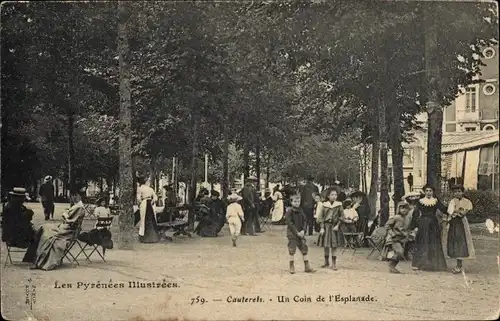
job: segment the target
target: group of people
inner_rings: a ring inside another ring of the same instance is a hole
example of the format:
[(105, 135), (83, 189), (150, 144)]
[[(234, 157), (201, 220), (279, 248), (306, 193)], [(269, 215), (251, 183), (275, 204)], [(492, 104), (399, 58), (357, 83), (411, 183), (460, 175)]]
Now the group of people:
[[(475, 259), (475, 253), (470, 229), (466, 215), (471, 212), (473, 208), (472, 202), (464, 197), (464, 188), (460, 185), (451, 186), (455, 197), (446, 205), (434, 196), (434, 187), (427, 185), (423, 187), (424, 196), (411, 198), (399, 203), (396, 213), (386, 224), (387, 231), (386, 246), (390, 272), (399, 273), (396, 267), (399, 261), (405, 257), (404, 249), (407, 242), (413, 242), (412, 268), (416, 270), (443, 271), (447, 269), (445, 253), (451, 258), (456, 259), (456, 267), (452, 269), (452, 273), (461, 273), (463, 269), (463, 259)], [(439, 221), (437, 214), (438, 210), (444, 215), (442, 225)]]
[[(445, 251), (450, 258), (456, 259), (456, 267), (452, 269), (452, 273), (461, 273), (463, 269), (463, 260), (467, 258), (471, 259), (475, 257), (475, 253), (470, 230), (466, 215), (472, 211), (472, 203), (464, 197), (464, 186), (457, 185), (453, 186), (454, 197), (447, 206), (435, 197), (433, 187), (426, 185), (423, 189), (424, 195), (412, 193), (408, 195), (398, 204), (395, 215), (390, 218), (379, 230), (383, 231), (384, 247), (382, 253), (384, 260), (389, 260), (389, 272), (394, 273), (401, 273), (396, 267), (400, 260), (408, 257), (408, 251), (411, 246), (413, 270), (438, 271), (443, 271), (447, 269)], [(328, 199), (323, 203), (318, 194), (312, 194), (317, 200), (315, 216), (320, 229), (317, 244), (324, 248), (324, 263), (321, 267), (337, 270), (337, 251), (339, 247), (346, 246), (345, 242), (353, 242), (342, 234), (361, 228), (366, 228), (368, 224), (359, 224), (367, 219), (366, 206), (361, 198), (362, 193), (355, 192), (342, 202), (339, 199), (339, 190), (333, 187), (328, 189), (325, 194)], [(290, 273), (295, 273), (294, 256), (297, 249), (302, 253), (305, 267), (305, 272), (310, 273), (315, 271), (311, 268), (307, 257), (308, 249), (306, 242), (306, 234), (311, 223), (308, 213), (303, 207), (304, 202), (301, 195), (294, 195), (292, 199), (292, 207), (286, 212), (288, 248), (290, 259)], [(439, 222), (437, 214), (438, 210), (444, 214), (443, 225)], [(365, 235), (371, 234), (365, 230)], [(375, 229), (374, 234), (380, 232)]]
[[(427, 184), (423, 189), (424, 195), (410, 193), (399, 202), (395, 215), (372, 233), (382, 233), (384, 241), (383, 258), (389, 261), (389, 272), (400, 273), (396, 265), (408, 255), (408, 248), (412, 248), (412, 266), (414, 270), (446, 271), (445, 251), (448, 256), (458, 261), (452, 273), (461, 273), (464, 258), (474, 258), (474, 248), (466, 215), (472, 210), (472, 203), (463, 196), (464, 186), (453, 186), (454, 198), (446, 205), (435, 197), (433, 188)], [(319, 235), (315, 243), (324, 249), (324, 263), (321, 267), (337, 270), (338, 248), (345, 246), (366, 245), (346, 236), (361, 229), (364, 235), (372, 234), (368, 224), (370, 210), (366, 194), (355, 191), (348, 196), (338, 183), (321, 193), (310, 177), (300, 192), (290, 196), (290, 207), (285, 211), (284, 198), (281, 190), (275, 189), (268, 197), (272, 202), (270, 215), (278, 221), (284, 217), (287, 227), (288, 250), (290, 257), (290, 273), (295, 273), (294, 258), (297, 249), (302, 253), (306, 273), (314, 272), (309, 263), (306, 236), (312, 236), (315, 230)], [(28, 248), (23, 261), (32, 263), (32, 268), (47, 270), (55, 269), (61, 264), (68, 240), (85, 214), (82, 200), (85, 190), (74, 190), (71, 194), (73, 204), (67, 213), (63, 213), (63, 222), (59, 224), (45, 224), (35, 229), (32, 223), (33, 212), (23, 205), (26, 191), (16, 187), (9, 195), (10, 199), (4, 208), (2, 216), (2, 239), (10, 246)], [(240, 234), (254, 235), (263, 232), (259, 223), (260, 198), (255, 185), (255, 178), (249, 177), (240, 193), (233, 191), (226, 200), (220, 200), (220, 194), (216, 191), (202, 190), (196, 200), (201, 208), (205, 208), (196, 232), (201, 236), (217, 236), (227, 221), (229, 226), (232, 245), (237, 247), (237, 240)], [(158, 199), (154, 190), (146, 184), (146, 180), (140, 177), (137, 192), (138, 211), (134, 222), (139, 225), (139, 242), (154, 243), (161, 239), (154, 207)], [(44, 187), (40, 193), (46, 219), (53, 215), (53, 204), (48, 196), (49, 187)], [(104, 203), (97, 210), (99, 215), (110, 216)], [(439, 222), (436, 214), (438, 210), (444, 214), (444, 225)], [(47, 177), (45, 181), (50, 184), (51, 178)]]

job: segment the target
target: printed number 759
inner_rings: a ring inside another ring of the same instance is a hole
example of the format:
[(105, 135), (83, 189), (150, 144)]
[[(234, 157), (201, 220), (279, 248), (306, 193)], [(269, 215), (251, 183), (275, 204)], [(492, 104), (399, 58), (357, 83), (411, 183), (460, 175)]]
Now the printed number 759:
[(198, 304), (202, 305), (207, 302), (206, 301), (205, 298), (198, 296), (194, 298), (191, 298), (191, 305)]

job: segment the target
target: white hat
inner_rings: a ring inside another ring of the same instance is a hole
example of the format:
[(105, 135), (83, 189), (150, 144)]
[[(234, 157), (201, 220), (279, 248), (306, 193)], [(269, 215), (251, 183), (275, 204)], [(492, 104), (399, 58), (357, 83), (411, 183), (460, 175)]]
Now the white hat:
[(44, 180), (46, 182), (50, 181), (51, 179), (52, 181), (52, 176), (49, 175), (45, 177)]
[(13, 191), (9, 192), (10, 195), (17, 196), (25, 196), (26, 198), (26, 189), (24, 188), (19, 187), (15, 187), (14, 189), (13, 187)]
[(230, 201), (239, 201), (243, 198), (241, 196), (235, 193), (234, 193), (230, 195), (229, 195), (227, 199)]
[(409, 198), (420, 198), (421, 194), (418, 192), (413, 191), (415, 192), (410, 192), (406, 194), (402, 197), (402, 200), (407, 200)]

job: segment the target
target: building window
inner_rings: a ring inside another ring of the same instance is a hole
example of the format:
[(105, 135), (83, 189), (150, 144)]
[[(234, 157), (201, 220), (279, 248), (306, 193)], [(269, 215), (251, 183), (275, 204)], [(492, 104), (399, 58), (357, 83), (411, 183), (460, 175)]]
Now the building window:
[(476, 128), (474, 127), (467, 127), (464, 129), (468, 132), (476, 131)]
[(456, 132), (456, 124), (446, 124), (445, 127), (445, 131), (448, 132)]
[(477, 93), (476, 86), (471, 86), (466, 88), (465, 97), (466, 95), (466, 112), (470, 112), (472, 113), (476, 112), (476, 105)]
[(483, 93), (488, 96), (493, 95), (495, 93), (496, 89), (495, 85), (493, 84), (486, 84), (483, 88)]
[(495, 55), (495, 51), (492, 47), (488, 47), (483, 50), (483, 56), (487, 59), (492, 59)]

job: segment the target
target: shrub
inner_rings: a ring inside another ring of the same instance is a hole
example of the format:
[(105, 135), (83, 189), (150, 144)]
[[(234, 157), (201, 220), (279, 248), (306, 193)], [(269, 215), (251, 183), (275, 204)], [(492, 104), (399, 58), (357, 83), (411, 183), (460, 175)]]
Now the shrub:
[[(467, 215), (468, 221), (471, 223), (482, 223), (489, 218), (498, 224), (500, 215), (500, 206), (499, 193), (491, 191), (483, 190), (465, 190), (464, 196), (471, 201), (473, 205), (473, 209), (471, 213)], [(452, 192), (447, 192), (443, 194), (443, 200), (448, 203), (453, 197)]]

